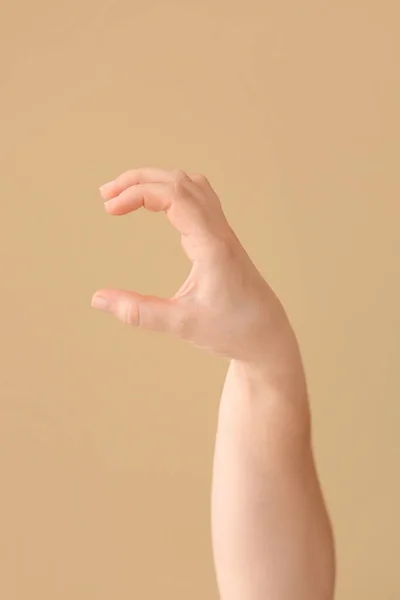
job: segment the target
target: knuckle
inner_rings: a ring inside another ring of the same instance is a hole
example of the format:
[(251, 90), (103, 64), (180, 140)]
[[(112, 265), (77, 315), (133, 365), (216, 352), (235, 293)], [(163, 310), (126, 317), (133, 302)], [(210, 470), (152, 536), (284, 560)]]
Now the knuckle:
[(200, 185), (209, 185), (209, 183), (208, 179), (204, 174), (200, 173), (196, 173), (192, 175), (192, 180), (196, 183)]
[(127, 303), (123, 308), (123, 315), (122, 320), (128, 325), (132, 327), (139, 327), (140, 321), (139, 306), (135, 304), (131, 303)]
[(187, 178), (187, 175), (185, 171), (181, 169), (175, 169), (172, 171), (172, 175), (175, 182), (177, 182)]
[(187, 180), (188, 180), (188, 176), (186, 172), (181, 169), (175, 169), (172, 173), (173, 179), (173, 183), (176, 194), (182, 191)]

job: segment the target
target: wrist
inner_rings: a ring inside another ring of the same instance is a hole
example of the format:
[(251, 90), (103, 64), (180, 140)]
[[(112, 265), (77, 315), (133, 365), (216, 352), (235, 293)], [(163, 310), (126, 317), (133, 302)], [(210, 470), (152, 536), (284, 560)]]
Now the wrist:
[(306, 378), (299, 346), (293, 330), (289, 322), (285, 326), (273, 340), (269, 339), (264, 348), (248, 358), (231, 360), (231, 368), (239, 379), (249, 386), (263, 388), (267, 386), (270, 391), (279, 396), (301, 399), (307, 403), (307, 391)]
[[(311, 415), (305, 375), (299, 351), (293, 348), (274, 361), (270, 358), (263, 361), (249, 361), (233, 359), (230, 364), (225, 384), (226, 394), (230, 402), (225, 406), (224, 411), (234, 415), (237, 411), (240, 416), (240, 428), (243, 429), (245, 422), (251, 423), (254, 431), (268, 423), (273, 423), (274, 435), (279, 437), (290, 451), (294, 449), (299, 459), (309, 453), (311, 440)], [(236, 410), (232, 410), (233, 405)]]

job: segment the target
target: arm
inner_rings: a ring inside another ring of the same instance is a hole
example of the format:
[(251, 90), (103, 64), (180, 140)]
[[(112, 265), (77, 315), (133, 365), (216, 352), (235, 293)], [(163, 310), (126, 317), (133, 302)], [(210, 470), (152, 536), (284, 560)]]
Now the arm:
[[(221, 399), (215, 452), (212, 503), (213, 545), (217, 577), (222, 600), (332, 600), (334, 585), (334, 558), (332, 533), (315, 469), (310, 438), (310, 418), (305, 380), (296, 343), (290, 330), (281, 334), (287, 348), (281, 365), (255, 367), (238, 361), (231, 361)], [(280, 368), (283, 379), (276, 382), (276, 374)]]
[(123, 215), (143, 207), (152, 211), (164, 211), (170, 222), (181, 234), (182, 246), (192, 264), (191, 272), (179, 291), (171, 298), (159, 298), (121, 289), (102, 289), (94, 295), (92, 305), (107, 311), (131, 326), (172, 334), (200, 348), (231, 360), (220, 405), (214, 467), (212, 502), (212, 525), (214, 557), (221, 600), (332, 600), (334, 580), (333, 539), (315, 468), (311, 446), (310, 419), (306, 383), (297, 342), (282, 305), (252, 262), (227, 221), (218, 198), (207, 179), (201, 175), (150, 168), (127, 171), (100, 189), (108, 215)]

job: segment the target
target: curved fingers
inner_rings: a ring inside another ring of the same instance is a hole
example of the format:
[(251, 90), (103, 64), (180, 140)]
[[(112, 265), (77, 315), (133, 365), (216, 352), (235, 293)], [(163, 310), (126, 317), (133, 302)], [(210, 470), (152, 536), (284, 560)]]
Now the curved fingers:
[(153, 212), (166, 211), (170, 208), (173, 200), (174, 188), (172, 183), (144, 183), (130, 186), (117, 195), (104, 203), (106, 211), (113, 215), (124, 215), (143, 207)]
[(105, 210), (112, 215), (125, 215), (142, 207), (154, 212), (165, 211), (172, 225), (184, 236), (201, 235), (202, 241), (208, 240), (208, 244), (224, 234), (227, 224), (219, 200), (205, 176), (197, 173), (189, 176), (186, 172), (180, 170), (166, 171), (161, 169), (143, 168), (124, 172), (114, 181), (104, 185), (100, 190), (101, 195), (105, 201)]
[(173, 184), (182, 179), (189, 179), (189, 176), (183, 171), (179, 169), (169, 171), (157, 168), (147, 168), (131, 169), (126, 171), (119, 175), (116, 179), (101, 186), (99, 191), (104, 201), (109, 200), (120, 194), (128, 188), (134, 185), (156, 183), (169, 183)]

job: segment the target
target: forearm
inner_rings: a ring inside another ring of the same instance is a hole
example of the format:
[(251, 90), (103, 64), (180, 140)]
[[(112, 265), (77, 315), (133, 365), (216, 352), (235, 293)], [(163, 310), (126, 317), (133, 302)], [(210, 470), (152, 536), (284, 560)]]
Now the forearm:
[(213, 545), (217, 577), (222, 600), (333, 600), (334, 560), (332, 533), (316, 473), (311, 445), (310, 419), (305, 379), (297, 345), (291, 341), (277, 364), (254, 370), (242, 363), (231, 361), (221, 400), (215, 454), (212, 502)]

